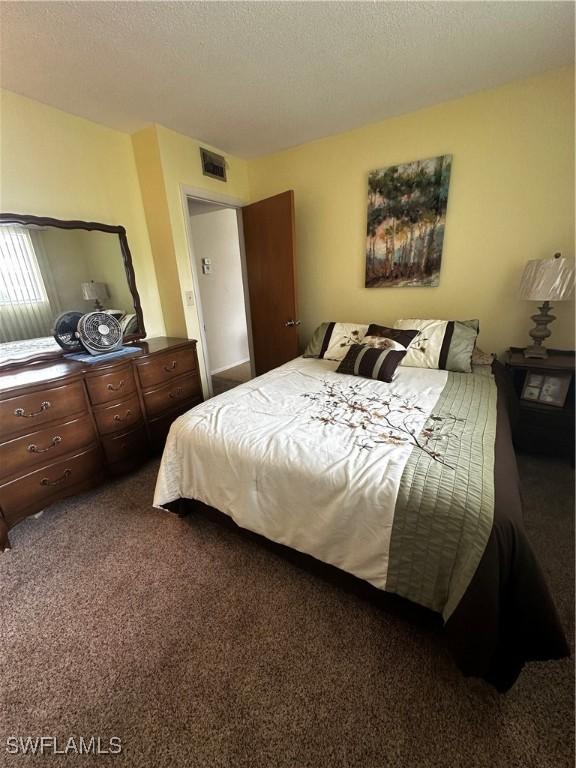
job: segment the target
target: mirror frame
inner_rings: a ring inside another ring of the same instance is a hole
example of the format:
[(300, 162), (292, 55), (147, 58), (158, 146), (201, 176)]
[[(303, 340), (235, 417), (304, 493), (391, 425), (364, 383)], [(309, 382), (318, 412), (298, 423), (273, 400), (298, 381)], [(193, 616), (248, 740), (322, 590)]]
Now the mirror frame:
[[(119, 225), (111, 225), (95, 222), (90, 222), (79, 220), (61, 220), (49, 217), (42, 217), (33, 215), (9, 213), (0, 213), (0, 224), (14, 224), (53, 227), (68, 230), (80, 229), (88, 231), (99, 231), (118, 235), (128, 284), (133, 300), (135, 313), (138, 321), (138, 333), (126, 335), (122, 342), (130, 342), (145, 338), (146, 334), (140, 298), (136, 285), (135, 274), (125, 228)], [(9, 359), (4, 361), (0, 360), (0, 370), (21, 366), (34, 362), (42, 362), (62, 358), (67, 352), (63, 350), (39, 353), (34, 353), (29, 356)]]

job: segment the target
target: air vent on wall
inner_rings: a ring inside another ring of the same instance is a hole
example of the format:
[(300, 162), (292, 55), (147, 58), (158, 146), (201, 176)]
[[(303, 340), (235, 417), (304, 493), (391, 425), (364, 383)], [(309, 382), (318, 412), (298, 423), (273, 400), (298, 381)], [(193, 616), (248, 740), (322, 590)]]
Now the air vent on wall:
[(203, 148), (200, 148), (203, 174), (204, 175), (224, 181), (226, 181), (226, 161), (224, 157)]

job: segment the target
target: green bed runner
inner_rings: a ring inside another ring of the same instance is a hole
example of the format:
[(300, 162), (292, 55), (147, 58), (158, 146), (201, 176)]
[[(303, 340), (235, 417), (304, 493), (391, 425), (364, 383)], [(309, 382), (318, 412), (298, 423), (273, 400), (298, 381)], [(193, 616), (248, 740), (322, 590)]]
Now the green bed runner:
[(433, 424), (456, 418), (450, 430), (450, 436), (439, 448), (443, 461), (439, 462), (417, 447), (413, 449), (402, 476), (396, 506), (391, 539), (386, 589), (439, 612), (447, 620), (465, 592), (479, 564), (492, 529), (494, 506), (494, 456), (497, 390), (493, 377), (449, 372), (447, 381), (429, 422)]

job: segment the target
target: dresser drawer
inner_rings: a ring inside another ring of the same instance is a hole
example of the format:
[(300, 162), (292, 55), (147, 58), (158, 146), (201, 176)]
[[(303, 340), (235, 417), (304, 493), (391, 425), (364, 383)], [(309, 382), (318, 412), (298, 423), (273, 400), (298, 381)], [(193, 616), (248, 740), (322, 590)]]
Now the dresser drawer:
[(170, 410), (184, 407), (186, 403), (192, 400), (198, 402), (201, 396), (201, 385), (198, 375), (191, 375), (182, 377), (175, 381), (156, 389), (145, 392), (143, 396), (147, 415), (150, 417), (156, 416)]
[(137, 396), (133, 396), (121, 402), (114, 405), (106, 406), (102, 406), (94, 408), (94, 414), (100, 435), (104, 435), (125, 431), (131, 427), (139, 423), (142, 418), (140, 403)]
[(151, 420), (150, 419), (149, 426), (151, 448), (154, 453), (160, 453), (164, 448), (167, 436), (171, 426), (174, 421), (196, 403), (192, 403), (187, 407), (180, 408), (170, 413)]
[(29, 394), (20, 395), (0, 402), (0, 435), (4, 438), (7, 434), (28, 432), (45, 423), (56, 420), (64, 420), (87, 411), (87, 404), (82, 382), (75, 382), (60, 387), (52, 388)]
[(0, 486), (0, 506), (9, 521), (15, 521), (20, 517), (19, 513), (34, 508), (41, 509), (43, 505), (49, 503), (59, 497), (63, 497), (78, 486), (98, 479), (102, 464), (102, 457), (99, 448), (95, 447), (85, 452), (68, 457)]
[(136, 362), (141, 385), (143, 389), (148, 388), (165, 383), (185, 373), (194, 373), (197, 369), (196, 356), (194, 346), (190, 346), (166, 354), (156, 355), (152, 359), (140, 362)]
[(130, 431), (103, 437), (102, 441), (106, 457), (108, 463), (122, 462), (131, 460), (134, 456), (141, 460), (146, 456), (148, 451), (148, 440), (144, 425)]
[(54, 460), (61, 456), (87, 447), (96, 441), (96, 437), (92, 420), (87, 415), (63, 423), (50, 426), (14, 439), (0, 445), (0, 476), (6, 477), (15, 473), (26, 474), (38, 466)]
[(96, 405), (117, 400), (125, 397), (131, 394), (135, 391), (136, 387), (134, 375), (131, 366), (126, 366), (113, 372), (100, 375), (86, 377), (86, 382), (90, 399), (92, 404)]

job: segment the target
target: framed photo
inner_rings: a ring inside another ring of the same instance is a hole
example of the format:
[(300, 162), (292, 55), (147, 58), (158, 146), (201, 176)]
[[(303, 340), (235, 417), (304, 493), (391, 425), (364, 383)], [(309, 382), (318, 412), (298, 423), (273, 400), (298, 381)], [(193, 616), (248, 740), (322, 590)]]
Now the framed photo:
[(527, 400), (561, 408), (564, 406), (571, 379), (571, 374), (565, 374), (561, 373), (555, 374), (545, 374), (529, 372), (526, 377), (523, 388), (521, 398)]

